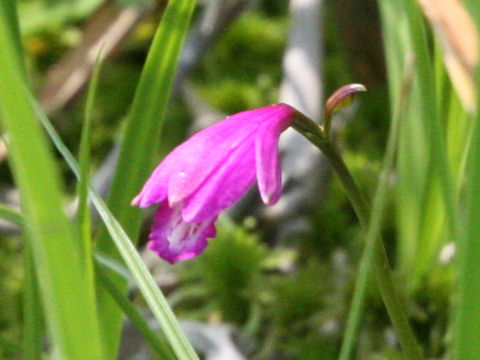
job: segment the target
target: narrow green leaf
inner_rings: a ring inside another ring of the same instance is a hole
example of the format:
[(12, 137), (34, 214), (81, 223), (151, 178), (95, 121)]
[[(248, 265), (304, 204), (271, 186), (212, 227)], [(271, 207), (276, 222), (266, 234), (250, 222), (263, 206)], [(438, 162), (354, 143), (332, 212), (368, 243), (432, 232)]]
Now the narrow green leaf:
[(400, 94), (400, 99), (396, 100), (397, 107), (393, 116), (384, 157), (382, 169), (379, 175), (379, 179), (373, 202), (370, 220), (365, 235), (365, 243), (356, 279), (354, 292), (346, 327), (345, 334), (340, 353), (339, 360), (348, 360), (350, 357), (355, 344), (355, 338), (360, 322), (367, 288), (372, 265), (374, 261), (376, 243), (380, 237), (385, 205), (389, 191), (389, 180), (393, 171), (398, 143), (399, 125), (404, 117), (406, 106), (411, 88), (412, 68), (412, 63), (407, 63), (403, 77), (403, 85)]
[(1, 1), (0, 6), (0, 71), (0, 113), (5, 131), (9, 132), (9, 160), (21, 197), (28, 238), (31, 239), (43, 305), (52, 342), (59, 357), (73, 360), (86, 358), (99, 359), (103, 358), (99, 341), (98, 326), (94, 313), (95, 304), (88, 301), (80, 267), (80, 260), (76, 251), (76, 238), (72, 226), (62, 209), (59, 176), (45, 138), (38, 124), (27, 94), (27, 89), (24, 83), (23, 64), (19, 58), (18, 49), (18, 30), (12, 23), (10, 8), (15, 5), (10, 1)]
[[(84, 121), (82, 131), (79, 154), (80, 177), (78, 184), (78, 220), (79, 228), (82, 240), (82, 252), (84, 259), (91, 259), (91, 230), (90, 213), (88, 205), (88, 192), (90, 161), (90, 138), (93, 106), (98, 86), (98, 80), (101, 68), (101, 61), (102, 49), (99, 50), (87, 94), (87, 98), (85, 108)], [(94, 269), (91, 265), (86, 267)]]
[[(101, 67), (102, 46), (98, 53), (88, 89), (84, 117), (79, 153), (79, 159), (80, 175), (77, 187), (78, 203), (77, 221), (78, 229), (81, 238), (79, 250), (82, 261), (82, 271), (84, 275), (84, 279), (87, 285), (88, 296), (92, 303), (97, 304), (96, 299), (96, 291), (94, 270), (91, 231), (91, 218), (90, 209), (88, 203), (88, 189), (90, 177), (90, 144), (92, 115)], [(110, 359), (116, 358), (112, 354), (106, 353)], [(106, 348), (105, 342), (102, 347)], [(97, 311), (95, 316), (99, 317)]]
[[(170, 0), (166, 8), (159, 26), (152, 42), (134, 98), (122, 142), (117, 166), (114, 175), (108, 199), (108, 205), (115, 216), (121, 223), (132, 240), (136, 243), (138, 235), (142, 213), (138, 208), (130, 206), (130, 202), (138, 192), (151, 171), (167, 107), (179, 57), (185, 39), (196, 0)], [(104, 333), (108, 338), (109, 352), (116, 354), (121, 326), (121, 314), (117, 307), (113, 305), (109, 295), (100, 290), (98, 295), (99, 306), (102, 322), (105, 326)], [(99, 234), (97, 241), (98, 249), (107, 255), (118, 258), (118, 254), (105, 228)], [(122, 282), (122, 278), (114, 279), (119, 286)]]

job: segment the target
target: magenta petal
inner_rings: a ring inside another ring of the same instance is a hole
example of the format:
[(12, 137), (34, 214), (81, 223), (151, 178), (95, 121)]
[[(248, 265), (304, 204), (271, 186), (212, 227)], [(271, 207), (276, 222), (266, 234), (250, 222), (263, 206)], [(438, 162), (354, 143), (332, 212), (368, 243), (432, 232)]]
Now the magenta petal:
[(137, 206), (141, 208), (145, 208), (155, 203), (159, 203), (167, 198), (167, 189), (168, 171), (165, 161), (156, 168), (150, 177), (147, 181), (139, 194), (132, 200), (131, 204)]
[(278, 104), (238, 113), (214, 125), (199, 132), (174, 150), (169, 156), (174, 158), (180, 170), (171, 172), (168, 188), (168, 195), (169, 201), (172, 206), (184, 200), (195, 192), (211, 174), (218, 170), (239, 147), (244, 147), (246, 142), (254, 136), (260, 124), (287, 117), (292, 118), (293, 110), (288, 105)]
[(223, 163), (228, 159), (233, 152), (246, 141), (254, 135), (255, 129), (251, 121), (255, 121), (255, 114), (259, 110), (253, 110), (236, 114), (216, 124), (197, 133), (184, 143), (175, 149), (171, 156), (175, 158), (181, 170), (171, 173), (168, 188), (168, 196), (170, 204), (173, 205), (182, 201), (195, 192), (200, 185)]
[(155, 215), (149, 242), (147, 246), (161, 257), (172, 264), (178, 261), (192, 258), (201, 254), (207, 245), (207, 238), (216, 237), (216, 232), (215, 225), (216, 217), (207, 220), (203, 222), (185, 222), (181, 217), (182, 205), (172, 208), (168, 207), (168, 202), (164, 201), (159, 207)]
[(253, 145), (253, 141), (250, 140), (245, 142), (222, 164), (192, 196), (185, 200), (185, 207), (183, 211), (183, 216), (186, 221), (203, 221), (216, 215), (221, 211), (233, 205), (253, 184), (255, 180), (255, 163)]
[(277, 202), (281, 194), (282, 187), (281, 170), (278, 146), (279, 138), (280, 134), (287, 128), (291, 121), (291, 116), (278, 118), (273, 121), (263, 123), (257, 131), (255, 139), (255, 156), (258, 186), (260, 194), (264, 203), (271, 206)]

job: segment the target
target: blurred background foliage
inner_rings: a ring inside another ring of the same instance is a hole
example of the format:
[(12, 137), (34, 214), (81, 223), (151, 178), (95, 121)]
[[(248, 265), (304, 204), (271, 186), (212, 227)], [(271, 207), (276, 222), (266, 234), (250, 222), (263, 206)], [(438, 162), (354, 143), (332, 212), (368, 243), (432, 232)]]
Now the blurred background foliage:
[[(241, 350), (251, 359), (335, 359), (340, 346), (357, 264), (362, 248), (359, 225), (343, 190), (333, 177), (320, 204), (308, 218), (313, 228), (306, 234), (279, 241), (252, 216), (234, 222), (226, 216), (219, 224), (219, 236), (212, 240), (204, 255), (190, 262), (170, 266), (154, 259), (155, 272), (173, 274), (173, 279), (165, 287), (174, 310), (180, 318), (212, 323), (226, 323), (251, 342)], [(389, 110), (379, 23), (375, 1), (324, 1), (324, 86), (326, 95), (346, 83), (359, 82), (367, 84), (369, 92), (361, 96), (353, 111), (341, 113), (338, 120), (343, 123), (337, 136), (348, 163), (365, 194), (370, 197), (375, 188), (389, 122)], [(259, 0), (227, 28), (196, 66), (187, 81), (201, 99), (216, 111), (226, 114), (277, 102), (282, 74), (282, 58), (289, 30), (288, 0)], [(104, 64), (94, 111), (94, 126), (92, 142), (92, 162), (95, 168), (100, 166), (121, 134), (123, 118), (127, 112), (161, 11), (146, 0), (117, 1), (119, 6), (150, 6), (148, 12)], [(19, 0), (18, 5), (29, 72), (34, 88), (40, 90), (49, 72), (66, 53), (82, 41), (84, 27), (102, 4), (101, 0)], [(444, 262), (422, 276), (421, 285), (414, 294), (407, 294), (399, 280), (399, 289), (405, 297), (414, 327), (429, 358), (443, 358), (445, 345), (452, 274), (448, 264)], [(20, 236), (2, 232), (0, 246), (0, 339), (20, 338), (22, 274)], [(357, 352), (357, 359), (400, 359), (394, 350), (398, 344), (376, 289), (372, 284), (363, 318)], [(86, 95), (83, 90), (66, 105), (52, 112), (51, 117), (59, 133), (73, 152), (78, 150)], [(158, 159), (186, 137), (192, 122), (192, 111), (181, 96), (176, 96), (168, 110)], [(393, 208), (390, 204), (383, 231), (391, 259), (395, 264), (395, 229)], [(16, 199), (6, 161), (2, 161), (0, 171), (3, 196), (13, 203)], [(73, 199), (75, 181), (65, 166), (64, 171), (71, 197), (66, 203)], [(0, 358), (16, 358), (4, 346)], [(147, 220), (144, 235), (149, 230)]]

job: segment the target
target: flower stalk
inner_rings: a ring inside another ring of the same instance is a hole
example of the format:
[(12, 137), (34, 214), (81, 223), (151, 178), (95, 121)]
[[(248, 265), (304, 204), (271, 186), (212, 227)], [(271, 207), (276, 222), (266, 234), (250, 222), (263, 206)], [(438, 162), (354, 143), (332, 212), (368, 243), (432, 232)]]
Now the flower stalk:
[[(383, 242), (379, 239), (375, 239), (375, 253), (373, 267), (375, 274), (378, 287), (384, 303), (406, 357), (413, 360), (421, 360), (422, 357), (420, 348), (409, 325), (405, 309), (397, 293), (393, 282), (391, 270), (384, 246)], [(369, 204), (360, 191), (351, 174), (334, 144), (325, 133), (323, 128), (301, 113), (297, 111), (296, 119), (291, 126), (308, 139), (311, 143), (321, 150), (332, 166), (345, 190), (355, 212), (363, 229), (367, 230), (369, 219)]]

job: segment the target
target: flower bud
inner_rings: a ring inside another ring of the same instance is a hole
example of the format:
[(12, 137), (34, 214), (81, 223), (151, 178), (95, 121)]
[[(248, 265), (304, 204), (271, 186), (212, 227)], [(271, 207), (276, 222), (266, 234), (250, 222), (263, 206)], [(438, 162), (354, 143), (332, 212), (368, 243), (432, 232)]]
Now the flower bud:
[(326, 118), (330, 117), (338, 111), (351, 105), (353, 101), (354, 96), (357, 92), (361, 91), (363, 92), (367, 90), (365, 86), (361, 84), (357, 84), (353, 84), (345, 85), (334, 92), (328, 99), (326, 103), (325, 110), (325, 114)]

